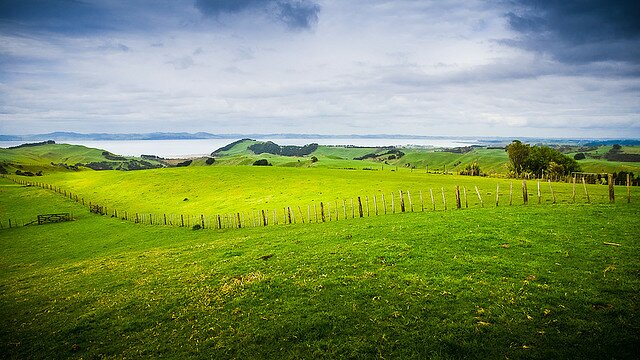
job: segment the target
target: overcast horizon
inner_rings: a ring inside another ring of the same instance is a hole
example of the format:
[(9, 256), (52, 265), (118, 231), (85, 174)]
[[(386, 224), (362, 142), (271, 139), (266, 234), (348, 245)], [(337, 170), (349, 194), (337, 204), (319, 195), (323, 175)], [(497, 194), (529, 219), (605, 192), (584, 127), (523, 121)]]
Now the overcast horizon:
[(450, 1), (224, 0), (129, 1), (93, 0), (4, 0), (0, 2), (0, 134), (37, 134), (60, 131), (93, 133), (207, 132), (212, 133), (266, 134), (285, 133), (346, 135), (353, 134), (400, 134), (424, 136), (538, 137), (553, 138), (639, 138), (640, 130), (640, 4), (636, 1), (566, 1), (536, 0)]

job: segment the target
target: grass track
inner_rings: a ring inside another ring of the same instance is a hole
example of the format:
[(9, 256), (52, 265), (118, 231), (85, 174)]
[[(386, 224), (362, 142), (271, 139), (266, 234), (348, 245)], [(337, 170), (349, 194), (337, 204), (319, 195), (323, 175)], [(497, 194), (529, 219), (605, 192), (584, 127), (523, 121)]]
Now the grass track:
[[(525, 206), (404, 214), (331, 223), (224, 231), (205, 231), (143, 226), (87, 214), (77, 204), (35, 188), (2, 187), (2, 196), (38, 207), (42, 202), (78, 208), (80, 221), (0, 231), (0, 315), (5, 320), (0, 332), (0, 352), (7, 358), (159, 358), (309, 358), (525, 358), (634, 358), (639, 340), (640, 248), (635, 221), (640, 214), (638, 204)], [(620, 247), (603, 246), (604, 240), (619, 243)]]

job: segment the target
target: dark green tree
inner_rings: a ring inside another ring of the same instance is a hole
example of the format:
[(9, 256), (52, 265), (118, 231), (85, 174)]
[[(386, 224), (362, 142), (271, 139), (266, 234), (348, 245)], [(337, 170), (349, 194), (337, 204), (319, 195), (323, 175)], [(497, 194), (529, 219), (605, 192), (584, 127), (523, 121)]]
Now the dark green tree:
[(525, 144), (518, 140), (514, 140), (511, 144), (509, 144), (506, 148), (513, 171), (518, 175), (522, 173), (525, 169), (525, 164), (529, 156), (530, 146)]

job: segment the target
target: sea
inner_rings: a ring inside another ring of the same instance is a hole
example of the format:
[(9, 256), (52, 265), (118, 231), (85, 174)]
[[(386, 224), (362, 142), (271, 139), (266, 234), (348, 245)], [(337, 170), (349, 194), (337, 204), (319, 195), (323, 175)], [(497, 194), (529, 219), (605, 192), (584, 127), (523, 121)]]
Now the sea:
[[(187, 140), (67, 140), (56, 141), (56, 143), (62, 143), (87, 146), (88, 147), (102, 149), (118, 155), (129, 156), (154, 155), (166, 158), (184, 158), (205, 156), (237, 139), (189, 139)], [(312, 143), (337, 146), (344, 145), (363, 147), (400, 146), (427, 147), (461, 147), (481, 144), (477, 140), (453, 138), (352, 138), (339, 138), (258, 138), (254, 140), (265, 141), (272, 141), (280, 145), (295, 145), (300, 146)], [(29, 141), (0, 141), (0, 148), (6, 148), (20, 145)]]

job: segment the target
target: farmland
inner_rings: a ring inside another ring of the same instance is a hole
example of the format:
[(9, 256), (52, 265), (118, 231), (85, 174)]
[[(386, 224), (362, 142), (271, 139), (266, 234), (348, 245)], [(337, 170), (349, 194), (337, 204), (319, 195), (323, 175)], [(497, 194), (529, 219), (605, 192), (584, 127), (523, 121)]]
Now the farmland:
[[(6, 322), (0, 331), (0, 350), (8, 358), (338, 358), (634, 358), (639, 338), (640, 251), (635, 220), (640, 214), (640, 192), (633, 186), (628, 200), (626, 186), (615, 186), (616, 202), (609, 204), (607, 185), (577, 184), (575, 197), (573, 183), (541, 182), (540, 205), (537, 196), (537, 180), (528, 180), (529, 205), (522, 203), (522, 180), (432, 173), (423, 168), (353, 160), (345, 149), (319, 148), (313, 165), (308, 158), (269, 156), (276, 166), (260, 167), (233, 165), (233, 160), (257, 158), (241, 150), (213, 164), (137, 171), (73, 171), (40, 163), (45, 175), (37, 177), (9, 176), (12, 180), (44, 183), (68, 191), (86, 200), (130, 213), (211, 214), (306, 208), (322, 202), (340, 208), (338, 221), (218, 230), (148, 225), (89, 213), (87, 206), (53, 191), (0, 178), (0, 213), (3, 218), (29, 219), (41, 213), (72, 212), (76, 221), (38, 226), (34, 225), (0, 230), (0, 313)], [(359, 197), (369, 200), (370, 216), (343, 216), (341, 205)], [(466, 189), (468, 206), (455, 210), (455, 186)], [(409, 150), (399, 161), (420, 164)], [(408, 207), (406, 212), (399, 211), (399, 190)], [(300, 160), (309, 166), (277, 166), (277, 161), (295, 165)], [(374, 216), (373, 199), (377, 199), (379, 216)], [(413, 198), (413, 212), (408, 205), (407, 191)], [(372, 151), (358, 149), (362, 156)]]

